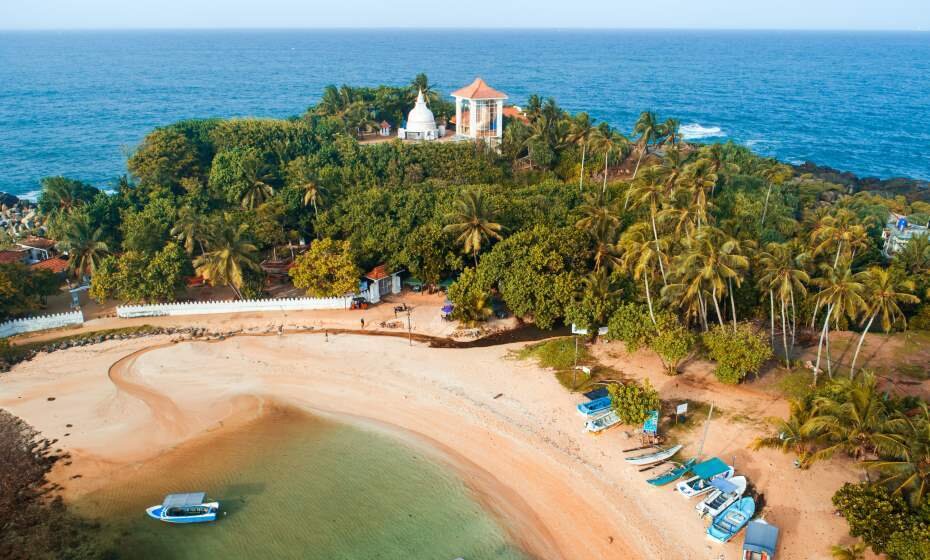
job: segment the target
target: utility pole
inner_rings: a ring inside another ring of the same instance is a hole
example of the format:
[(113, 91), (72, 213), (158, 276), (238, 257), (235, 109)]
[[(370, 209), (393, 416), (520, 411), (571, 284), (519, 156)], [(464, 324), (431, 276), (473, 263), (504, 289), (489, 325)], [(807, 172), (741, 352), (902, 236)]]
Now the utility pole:
[(412, 338), (411, 315), (410, 317), (411, 310), (408, 306), (406, 311), (407, 315), (408, 337), (408, 342), (409, 346), (412, 346)]

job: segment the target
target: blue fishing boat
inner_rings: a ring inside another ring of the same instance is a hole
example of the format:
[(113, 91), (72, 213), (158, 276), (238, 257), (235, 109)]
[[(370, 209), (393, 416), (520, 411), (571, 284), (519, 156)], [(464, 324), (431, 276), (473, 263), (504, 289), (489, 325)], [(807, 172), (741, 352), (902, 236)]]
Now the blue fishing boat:
[(589, 401), (589, 402), (578, 404), (577, 409), (583, 416), (590, 416), (606, 410), (610, 408), (612, 403), (612, 399), (608, 396)]
[(215, 520), (219, 507), (219, 502), (205, 502), (205, 493), (200, 492), (172, 494), (166, 496), (161, 504), (147, 508), (146, 513), (151, 517), (163, 522), (180, 524), (210, 522)]
[(713, 520), (712, 524), (707, 529), (707, 535), (713, 540), (722, 543), (726, 543), (736, 535), (751, 519), (755, 512), (755, 505), (754, 500), (750, 497), (745, 497), (732, 504)]
[(692, 458), (684, 463), (675, 465), (669, 470), (657, 476), (647, 480), (648, 483), (654, 486), (661, 486), (672, 482), (678, 479), (689, 471), (691, 467), (695, 465), (696, 459)]
[(778, 528), (762, 520), (752, 521), (747, 525), (744, 539), (742, 560), (774, 560), (779, 534)]

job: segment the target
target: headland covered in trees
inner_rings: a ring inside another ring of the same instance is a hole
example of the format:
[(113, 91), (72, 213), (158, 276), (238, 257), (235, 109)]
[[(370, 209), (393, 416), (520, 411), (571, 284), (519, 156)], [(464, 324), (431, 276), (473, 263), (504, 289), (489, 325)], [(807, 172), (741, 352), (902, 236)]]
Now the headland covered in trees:
[[(860, 356), (866, 341), (906, 330), (930, 329), (930, 238), (917, 234), (894, 246), (895, 236), (930, 222), (930, 191), (918, 182), (899, 192), (893, 183), (863, 183), (821, 168), (789, 166), (734, 144), (694, 144), (683, 141), (678, 121), (644, 111), (632, 131), (619, 131), (582, 113), (569, 115), (552, 99), (533, 97), (504, 119), (501, 141), (417, 142), (374, 138), (382, 122), (399, 123), (421, 90), (438, 120), (450, 120), (455, 111), (421, 74), (409, 87), (327, 88), (319, 103), (293, 119), (188, 120), (152, 131), (130, 156), (126, 175), (112, 192), (102, 192), (74, 178), (46, 178), (37, 204), (41, 233), (58, 242), (75, 284), (87, 277), (90, 296), (99, 301), (156, 302), (183, 298), (191, 279), (232, 290), (236, 297), (260, 297), (268, 286), (268, 264), (300, 248), (286, 272), (296, 289), (321, 298), (355, 291), (362, 273), (381, 265), (433, 286), (450, 280), (451, 319), (478, 328), (501, 310), (545, 330), (568, 324), (593, 332), (607, 326), (607, 337), (631, 353), (645, 348), (658, 358), (662, 375), (687, 377), (690, 362), (704, 359), (717, 381), (702, 378), (702, 383), (755, 384), (761, 371), (778, 371), (779, 378), (793, 380), (786, 419), (754, 441), (757, 448), (776, 447), (795, 454), (801, 469), (835, 457), (850, 457), (874, 482), (843, 486), (832, 500), (864, 545), (895, 558), (926, 558), (930, 547), (926, 462), (930, 460), (930, 424), (922, 381), (902, 395), (896, 376)], [(48, 275), (16, 263), (0, 265), (5, 315), (28, 314), (50, 293)], [(537, 353), (570, 391), (619, 382), (610, 374), (565, 375), (571, 368), (558, 339)], [(636, 395), (615, 401), (626, 419), (638, 420), (653, 401), (652, 388), (627, 380)], [(912, 352), (928, 351), (924, 335)]]

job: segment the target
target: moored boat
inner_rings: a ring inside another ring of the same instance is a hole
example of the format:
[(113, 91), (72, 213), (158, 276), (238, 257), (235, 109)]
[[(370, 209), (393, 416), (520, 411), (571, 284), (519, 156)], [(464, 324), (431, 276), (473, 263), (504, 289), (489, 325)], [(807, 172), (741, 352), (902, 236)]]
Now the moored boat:
[(611, 408), (612, 400), (609, 396), (592, 400), (588, 402), (579, 404), (577, 406), (578, 412), (585, 416), (589, 416), (597, 414)]
[(743, 547), (742, 560), (774, 560), (779, 534), (779, 529), (763, 520), (757, 520), (751, 521), (747, 524)]
[(677, 453), (683, 446), (679, 444), (665, 449), (660, 449), (656, 452), (625, 458), (625, 461), (634, 465), (648, 465), (669, 459)]
[(588, 432), (597, 433), (605, 430), (619, 423), (620, 423), (620, 417), (614, 410), (610, 410), (591, 419), (586, 422), (585, 429)]
[(698, 504), (695, 508), (701, 516), (708, 515), (712, 517), (716, 517), (731, 504), (743, 496), (747, 486), (747, 479), (743, 476), (735, 476), (729, 479), (714, 479), (710, 483), (714, 488), (707, 497)]
[(676, 485), (676, 490), (682, 495), (689, 498), (698, 496), (712, 491), (713, 487), (709, 483), (716, 478), (729, 478), (733, 476), (734, 472), (733, 467), (727, 465), (718, 458), (713, 458), (696, 465), (690, 470), (694, 476), (684, 481), (680, 482)]
[(195, 492), (193, 493), (170, 494), (166, 496), (161, 504), (147, 508), (146, 512), (150, 517), (164, 522), (181, 524), (209, 522), (215, 520), (219, 507), (219, 503), (215, 501), (211, 502), (205, 502), (205, 492)]
[(696, 463), (696, 459), (692, 458), (684, 463), (678, 464), (674, 464), (672, 468), (659, 475), (647, 480), (647, 483), (656, 486), (661, 486), (673, 482), (678, 479), (690, 470), (691, 467)]
[(714, 519), (712, 523), (707, 529), (707, 536), (713, 540), (721, 543), (725, 543), (732, 539), (750, 520), (755, 512), (755, 505), (754, 500), (750, 497), (745, 497), (733, 503)]

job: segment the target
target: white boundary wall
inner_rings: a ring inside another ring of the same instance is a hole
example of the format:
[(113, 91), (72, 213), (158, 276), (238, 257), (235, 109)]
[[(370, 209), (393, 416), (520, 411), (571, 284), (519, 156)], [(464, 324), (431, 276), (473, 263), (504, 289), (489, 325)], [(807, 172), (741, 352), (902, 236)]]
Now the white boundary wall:
[(349, 309), (351, 304), (352, 296), (328, 298), (301, 298), (194, 302), (181, 302), (161, 304), (118, 306), (116, 310), (119, 318), (164, 316), (172, 316), (273, 311), (293, 311), (310, 310)]
[(83, 313), (80, 309), (75, 311), (50, 315), (33, 317), (11, 320), (0, 324), (0, 339), (18, 334), (55, 328), (72, 325), (82, 325), (84, 321)]

